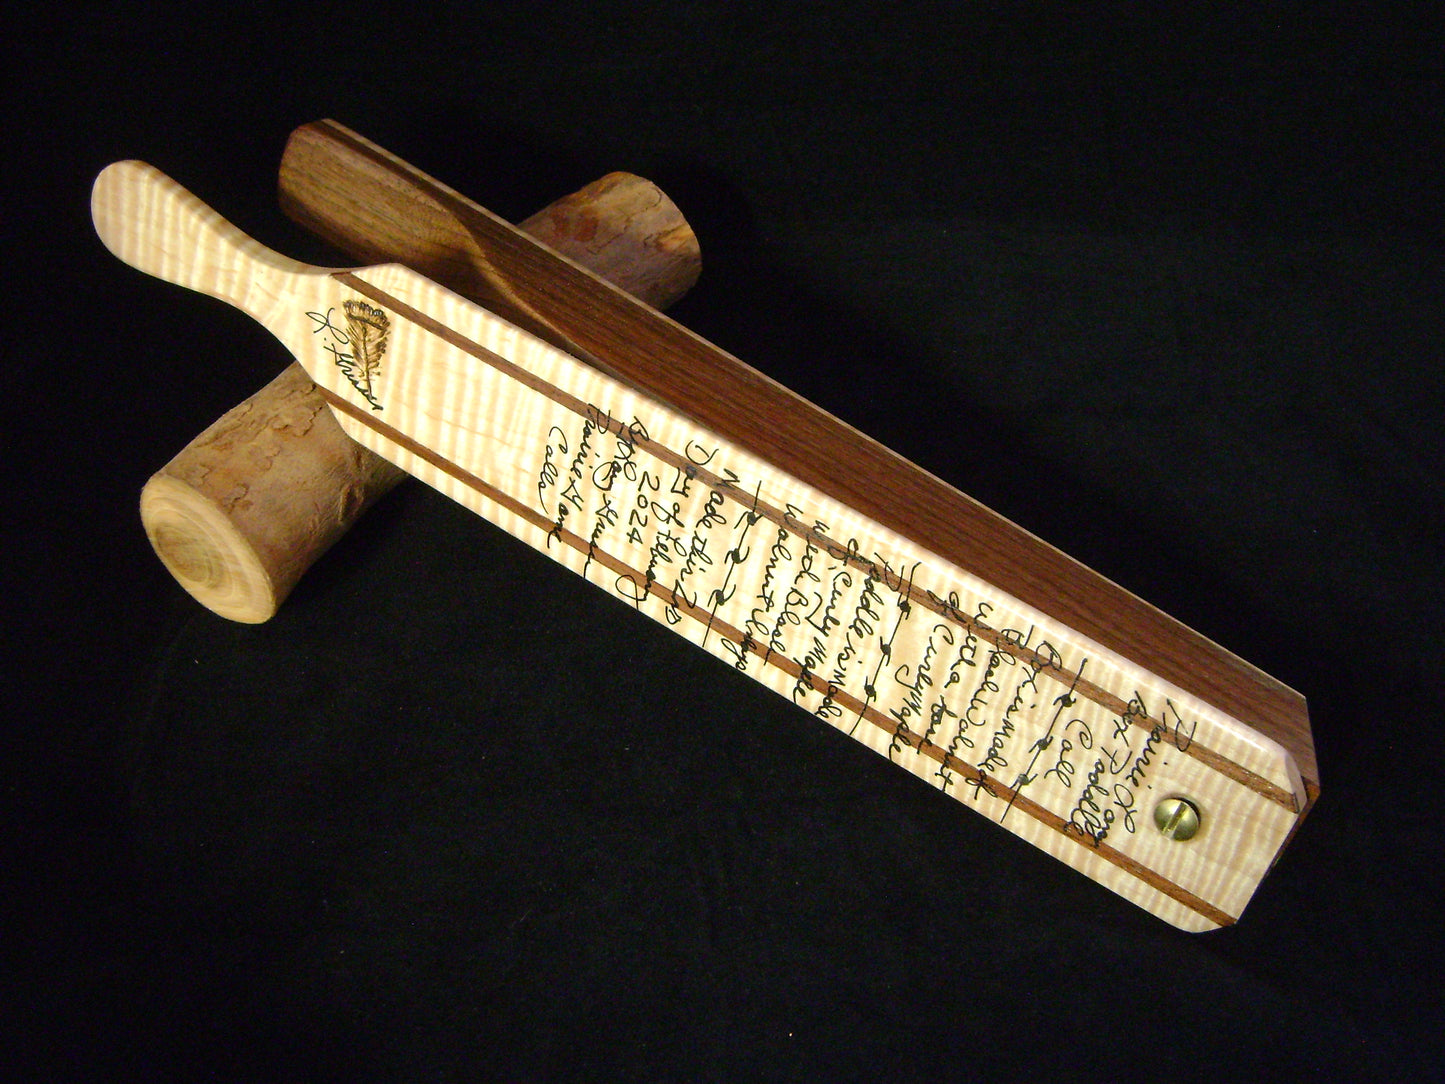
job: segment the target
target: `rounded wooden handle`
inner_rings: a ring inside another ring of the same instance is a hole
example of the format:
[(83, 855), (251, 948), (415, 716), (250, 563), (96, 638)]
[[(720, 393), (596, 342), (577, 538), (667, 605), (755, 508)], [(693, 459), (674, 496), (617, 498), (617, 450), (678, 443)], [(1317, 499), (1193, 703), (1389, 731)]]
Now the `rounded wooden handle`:
[(264, 314), (249, 307), (257, 282), (277, 275), (326, 274), (326, 269), (311, 267), (274, 252), (253, 239), (154, 166), (135, 161), (119, 161), (105, 168), (96, 178), (91, 194), (92, 221), (101, 240), (116, 257), (142, 272), (226, 302), (259, 318)]
[[(179, 583), (195, 598), (221, 617), (256, 624), (270, 618), (304, 573), (368, 507), (405, 477), (397, 468), (347, 438), (302, 369), (293, 363), (276, 379), (211, 425), (150, 479), (141, 493), (141, 518), (155, 552)], [(675, 205), (648, 180), (616, 172), (549, 206), (521, 224), (529, 234), (659, 308), (678, 300), (696, 279), (700, 260), (695, 237)], [(352, 224), (344, 220), (358, 204), (335, 178), (312, 191), (294, 176), (288, 183), (283, 169), (283, 205), (309, 227), (320, 221), (331, 240), (344, 239)], [(380, 242), (369, 236), (373, 263), (378, 242), (386, 247), (381, 259), (413, 264), (411, 246), (436, 246), (435, 222), (422, 225), (414, 240), (403, 224)], [(465, 282), (448, 282), (431, 268), (418, 268), (464, 294)], [(349, 152), (328, 146), (333, 165)], [(411, 168), (398, 161), (391, 168), (404, 176)], [(464, 256), (465, 237), (455, 243)], [(304, 204), (307, 217), (293, 213)]]

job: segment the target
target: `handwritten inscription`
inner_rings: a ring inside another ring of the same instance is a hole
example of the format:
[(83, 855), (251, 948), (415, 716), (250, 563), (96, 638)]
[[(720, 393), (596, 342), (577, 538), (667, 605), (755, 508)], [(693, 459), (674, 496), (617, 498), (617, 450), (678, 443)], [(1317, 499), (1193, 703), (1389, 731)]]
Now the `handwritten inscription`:
[(812, 712), (964, 801), (998, 803), (990, 807), (1001, 820), (1022, 802), (1054, 811), (1065, 832), (1097, 847), (1116, 833), (1137, 833), (1153, 778), (1172, 752), (1187, 750), (1195, 727), (1168, 698), (1084, 696), (1078, 691), (1091, 659), (1062, 649), (1026, 621), (1010, 627), (1001, 599), (930, 590), (928, 567), (852, 538), (836, 539), (827, 524), (801, 507), (765, 503), (760, 481), (749, 483), (720, 461), (720, 450), (689, 439), (679, 450), (657, 444), (639, 419), (625, 423), (592, 406), (583, 417), (551, 427), (541, 442), (535, 481), (535, 504), (551, 525), (547, 546), (567, 545), (585, 554), (583, 572)]

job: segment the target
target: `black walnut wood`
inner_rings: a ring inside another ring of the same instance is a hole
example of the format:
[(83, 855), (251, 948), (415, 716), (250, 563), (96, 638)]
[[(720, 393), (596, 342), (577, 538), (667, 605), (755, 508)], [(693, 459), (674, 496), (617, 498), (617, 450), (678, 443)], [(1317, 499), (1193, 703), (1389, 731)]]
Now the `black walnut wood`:
[[(759, 372), (625, 293), (556, 256), (520, 230), (462, 198), (438, 181), (427, 182), (422, 213), (442, 231), (459, 222), (481, 257), (455, 266), (441, 253), (432, 266), (466, 278), (465, 294), (491, 310), (667, 405), (816, 488), (1220, 709), (1274, 741), (1294, 757), (1311, 805), (1320, 786), (1306, 702), (1297, 692)], [(362, 167), (354, 184), (365, 185), (371, 218), (351, 221), (368, 231), (385, 227), (396, 170), (407, 168), (389, 153), (334, 122), (321, 122), (297, 134), (306, 143), (348, 142)]]

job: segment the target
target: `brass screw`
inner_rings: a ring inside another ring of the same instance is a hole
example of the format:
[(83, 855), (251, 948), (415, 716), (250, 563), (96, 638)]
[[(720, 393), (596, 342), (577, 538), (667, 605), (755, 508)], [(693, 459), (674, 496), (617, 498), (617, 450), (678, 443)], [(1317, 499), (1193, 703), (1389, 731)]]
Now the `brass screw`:
[(1160, 801), (1154, 811), (1154, 820), (1160, 832), (1168, 838), (1177, 841), (1186, 841), (1194, 837), (1199, 830), (1201, 819), (1198, 809), (1191, 801), (1180, 797), (1171, 797)]

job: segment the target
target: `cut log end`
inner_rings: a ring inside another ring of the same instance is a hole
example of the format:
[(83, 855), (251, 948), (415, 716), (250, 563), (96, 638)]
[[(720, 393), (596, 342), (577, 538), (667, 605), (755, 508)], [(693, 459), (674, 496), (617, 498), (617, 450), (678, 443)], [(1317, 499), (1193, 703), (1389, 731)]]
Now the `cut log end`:
[(279, 603), (271, 573), (238, 525), (201, 491), (162, 472), (153, 476), (141, 492), (140, 510), (147, 536), (158, 557), (176, 580), (195, 599), (220, 616), (242, 623), (261, 623), (273, 616)]

